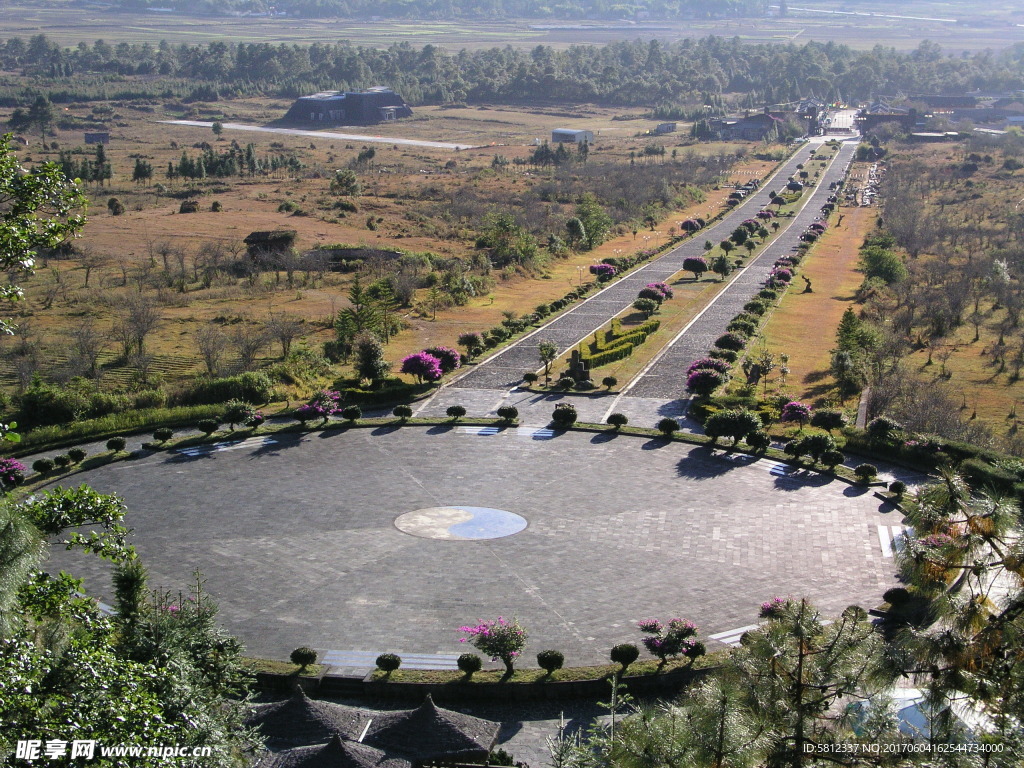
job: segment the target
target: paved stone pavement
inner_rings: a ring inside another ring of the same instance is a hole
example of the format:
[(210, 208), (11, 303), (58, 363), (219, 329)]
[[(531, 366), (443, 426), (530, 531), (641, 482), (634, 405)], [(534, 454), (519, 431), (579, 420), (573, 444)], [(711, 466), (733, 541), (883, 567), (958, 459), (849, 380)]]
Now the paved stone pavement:
[[(581, 432), (556, 433), (511, 429), (482, 437), (472, 427), (380, 427), (281, 436), (194, 455), (155, 453), (80, 474), (74, 480), (126, 498), (134, 540), (150, 570), (152, 586), (186, 590), (194, 569), (200, 569), (228, 627), (254, 654), (282, 658), (300, 644), (326, 650), (442, 654), (460, 653), (457, 626), (500, 614), (518, 616), (531, 633), (528, 655), (544, 647), (559, 648), (573, 664), (603, 661), (612, 644), (637, 640), (636, 621), (651, 616), (681, 616), (696, 620), (705, 636), (752, 624), (759, 603), (775, 594), (807, 596), (830, 612), (855, 602), (871, 607), (894, 579), (893, 560), (882, 555), (877, 528), (900, 525), (899, 514), (864, 490), (808, 473), (789, 478), (778, 465), (663, 440)], [(450, 505), (490, 507), (521, 514), (530, 524), (520, 534), (492, 540), (446, 541), (412, 537), (394, 528), (393, 519), (411, 510)], [(112, 594), (104, 565), (75, 554), (55, 550), (48, 565), (86, 577), (86, 590), (111, 604)]]

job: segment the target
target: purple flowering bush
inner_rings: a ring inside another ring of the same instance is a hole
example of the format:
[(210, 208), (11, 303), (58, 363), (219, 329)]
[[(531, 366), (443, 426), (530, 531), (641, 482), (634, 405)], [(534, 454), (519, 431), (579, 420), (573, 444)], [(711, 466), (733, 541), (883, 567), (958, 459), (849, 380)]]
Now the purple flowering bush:
[(642, 643), (648, 651), (659, 659), (663, 666), (669, 659), (683, 655), (693, 660), (705, 654), (705, 646), (693, 638), (698, 628), (690, 621), (675, 618), (668, 621), (667, 626), (656, 619), (648, 619), (638, 623), (638, 627), (646, 636), (642, 638)]
[(701, 369), (707, 369), (716, 371), (722, 374), (727, 374), (729, 370), (729, 364), (723, 360), (716, 358), (702, 358), (691, 363), (687, 370), (687, 375)]
[(322, 423), (326, 423), (329, 417), (340, 410), (340, 402), (341, 396), (339, 392), (332, 390), (321, 390), (314, 394), (310, 402), (295, 409), (294, 416), (303, 423), (317, 419), (321, 419)]
[(703, 257), (698, 256), (694, 257), (688, 257), (684, 259), (683, 266), (684, 270), (692, 272), (695, 280), (699, 280), (702, 274), (708, 271), (708, 262)]
[(460, 638), (460, 642), (469, 642), (494, 661), (502, 661), (506, 669), (506, 676), (512, 676), (514, 659), (520, 656), (528, 638), (527, 633), (515, 618), (509, 620), (499, 616), (495, 621), (481, 621), (478, 625), (460, 627), (458, 631), (466, 633), (467, 637)]
[(726, 375), (716, 370), (708, 368), (701, 368), (694, 371), (687, 376), (686, 383), (686, 387), (687, 391), (701, 396), (708, 396), (713, 393), (715, 389), (724, 384), (726, 380)]
[(663, 299), (669, 299), (673, 298), (674, 294), (673, 290), (664, 282), (656, 282), (654, 283), (646, 284), (644, 288), (656, 291), (662, 295)]
[(596, 276), (599, 281), (606, 281), (614, 277), (617, 272), (616, 268), (609, 264), (600, 263), (589, 266), (590, 273)]
[(768, 619), (779, 618), (790, 602), (789, 598), (776, 596), (761, 604), (759, 612), (760, 619)]
[(756, 217), (764, 221), (767, 221), (771, 219), (776, 217), (775, 212), (768, 210), (761, 210), (757, 212)]
[(443, 374), (441, 362), (437, 357), (425, 351), (421, 351), (405, 357), (401, 362), (400, 371), (406, 374), (414, 375), (419, 383), (426, 381), (434, 382), (440, 379)]
[(27, 469), (25, 465), (13, 458), (2, 458), (0, 461), (0, 484), (6, 488), (20, 485), (24, 480)]
[(696, 232), (701, 228), (701, 224), (697, 221), (693, 219), (688, 219), (683, 221), (681, 225), (681, 229), (687, 232)]
[(777, 281), (788, 283), (792, 280), (792, 271), (786, 268), (783, 267), (774, 269), (770, 274), (770, 277)]
[(442, 373), (447, 374), (461, 367), (461, 356), (459, 352), (453, 348), (441, 346), (424, 349), (424, 352), (433, 356), (439, 360)]
[(810, 418), (811, 414), (811, 410), (809, 406), (796, 401), (791, 401), (783, 406), (781, 413), (780, 420), (784, 422), (798, 422), (802, 428)]

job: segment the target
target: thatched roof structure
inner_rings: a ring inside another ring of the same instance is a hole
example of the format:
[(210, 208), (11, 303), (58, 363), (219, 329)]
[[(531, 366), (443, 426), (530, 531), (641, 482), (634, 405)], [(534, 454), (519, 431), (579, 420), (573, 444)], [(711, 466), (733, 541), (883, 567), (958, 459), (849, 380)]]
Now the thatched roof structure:
[(258, 768), (412, 768), (412, 763), (402, 758), (390, 757), (380, 750), (366, 745), (343, 739), (336, 734), (328, 744), (314, 746), (298, 747), (267, 756), (258, 764)]
[(312, 700), (301, 689), (288, 699), (257, 706), (255, 713), (245, 720), (250, 727), (257, 727), (271, 745), (306, 745), (326, 742), (336, 735), (349, 739), (357, 739), (361, 733), (364, 720), (360, 710), (322, 701)]
[(376, 714), (362, 743), (386, 750), (404, 753), (419, 764), (436, 760), (482, 762), (486, 759), (497, 738), (500, 725), (494, 722), (437, 707), (429, 694), (424, 703), (416, 709)]

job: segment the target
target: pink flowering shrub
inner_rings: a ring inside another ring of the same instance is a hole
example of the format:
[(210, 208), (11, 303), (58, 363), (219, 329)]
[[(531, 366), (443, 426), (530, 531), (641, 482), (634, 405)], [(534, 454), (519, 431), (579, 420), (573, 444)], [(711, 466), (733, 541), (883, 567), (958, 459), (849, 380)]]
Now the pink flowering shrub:
[(687, 370), (687, 375), (701, 369), (708, 369), (716, 371), (723, 374), (727, 374), (729, 370), (729, 364), (723, 360), (716, 358), (702, 358), (691, 363)]
[(19, 485), (23, 482), (27, 468), (25, 465), (13, 458), (2, 458), (0, 461), (0, 483), (6, 488)]
[(439, 360), (442, 373), (447, 374), (461, 367), (461, 356), (459, 352), (453, 348), (441, 346), (424, 349), (424, 352), (433, 356)]
[(801, 427), (810, 419), (811, 413), (810, 407), (797, 401), (791, 401), (783, 406), (780, 418), (782, 422), (796, 422), (800, 423)]
[(789, 598), (776, 596), (761, 604), (759, 614), (760, 618), (767, 619), (779, 618), (790, 602)]
[(419, 383), (426, 381), (437, 381), (442, 377), (443, 373), (440, 360), (429, 352), (422, 351), (405, 357), (401, 362), (400, 371), (406, 374), (414, 375)]
[(614, 277), (617, 272), (616, 268), (609, 264), (600, 263), (592, 265), (589, 268), (590, 273), (596, 276), (599, 281), (605, 281)]
[(725, 383), (726, 379), (726, 375), (716, 370), (705, 368), (694, 370), (687, 377), (685, 386), (687, 391), (705, 397), (711, 395), (717, 388)]
[(690, 621), (674, 618), (664, 625), (658, 619), (648, 619), (638, 623), (638, 627), (646, 636), (642, 638), (642, 643), (649, 652), (660, 660), (662, 665), (669, 659), (684, 655), (693, 660), (705, 654), (704, 644), (692, 639), (698, 628)]
[(294, 412), (295, 417), (304, 423), (317, 419), (321, 419), (322, 423), (326, 423), (330, 416), (340, 411), (340, 402), (341, 396), (339, 392), (332, 390), (321, 390), (314, 394), (309, 403), (298, 407)]
[(499, 616), (495, 621), (481, 621), (477, 626), (461, 626), (458, 631), (466, 633), (468, 637), (460, 638), (460, 642), (469, 642), (494, 661), (502, 660), (506, 669), (506, 675), (512, 676), (514, 659), (520, 656), (528, 638), (527, 632), (521, 626), (515, 618), (509, 620)]
[(650, 289), (656, 291), (661, 294), (664, 299), (669, 299), (673, 298), (674, 294), (673, 290), (664, 282), (656, 282), (645, 285), (645, 289)]

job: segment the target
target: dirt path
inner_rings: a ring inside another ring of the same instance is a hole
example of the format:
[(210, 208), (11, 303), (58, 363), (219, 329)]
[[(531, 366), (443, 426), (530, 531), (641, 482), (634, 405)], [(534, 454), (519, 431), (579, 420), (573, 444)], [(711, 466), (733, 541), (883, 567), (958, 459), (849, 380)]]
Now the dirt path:
[[(255, 126), (236, 123), (223, 123), (223, 128), (228, 130), (291, 135), (325, 139), (333, 139), (407, 146), (412, 146), (451, 150), (455, 151), (475, 148), (471, 145), (389, 137), (340, 133), (334, 132)], [(207, 128), (212, 128), (213, 122), (181, 120), (170, 120), (168, 121), (157, 121), (162, 123)]]

